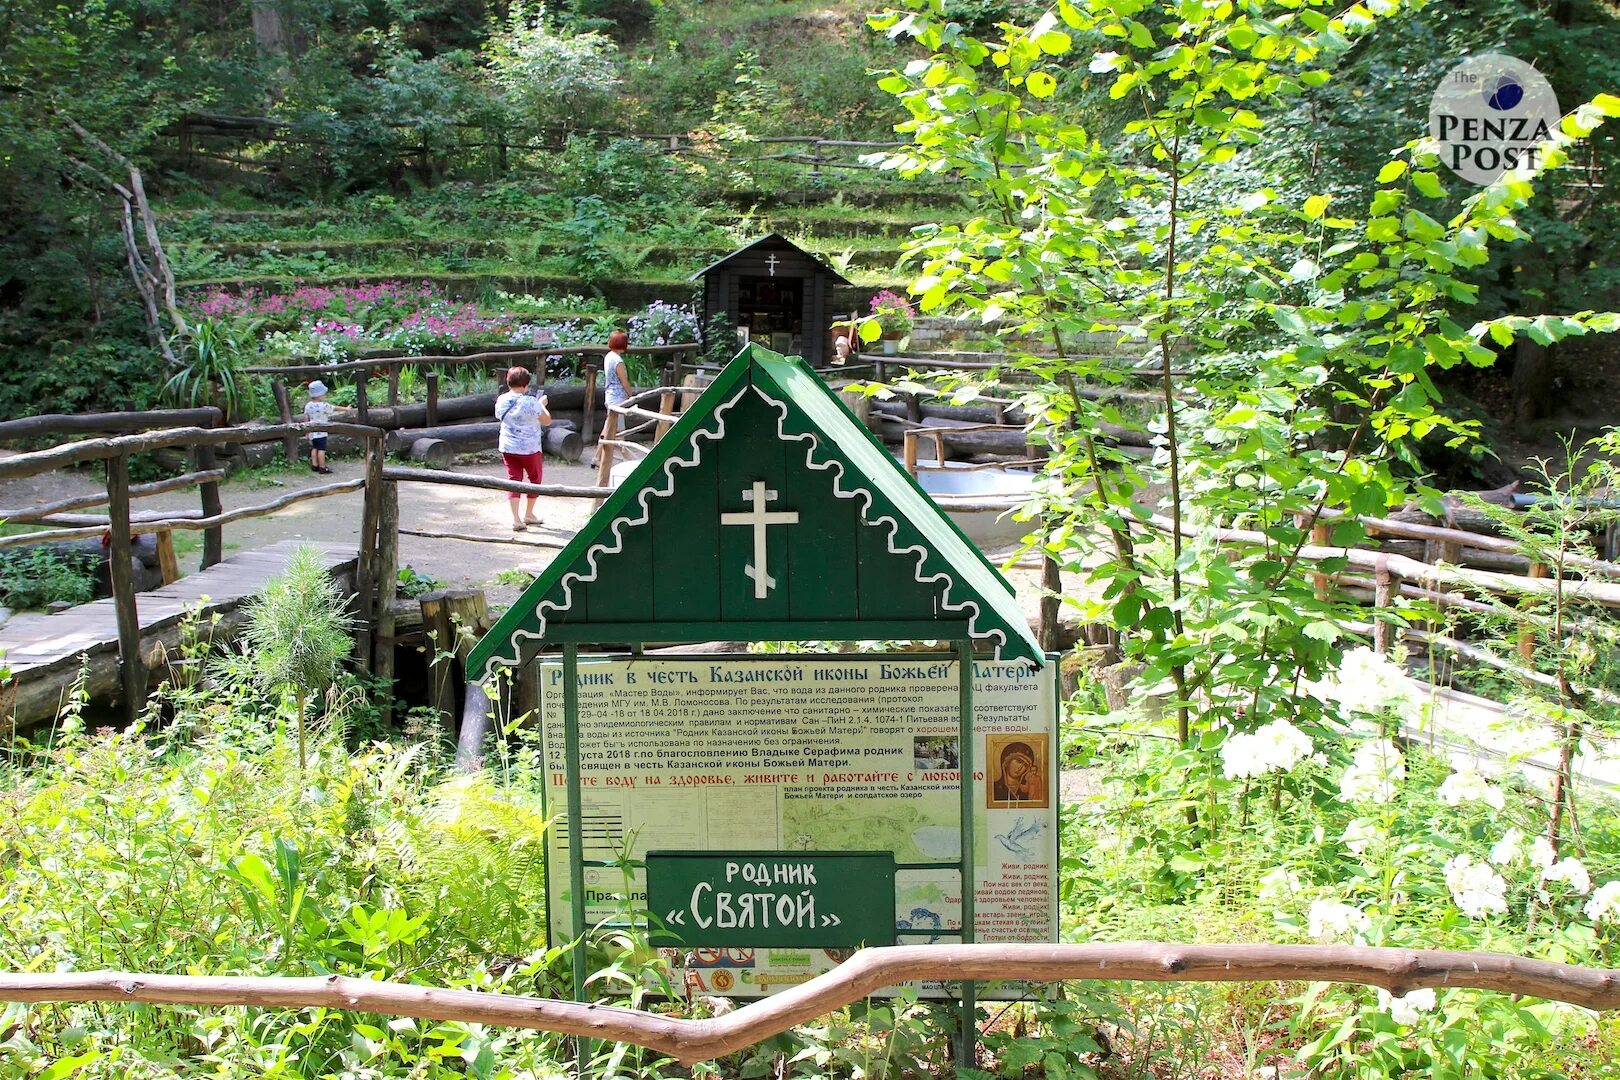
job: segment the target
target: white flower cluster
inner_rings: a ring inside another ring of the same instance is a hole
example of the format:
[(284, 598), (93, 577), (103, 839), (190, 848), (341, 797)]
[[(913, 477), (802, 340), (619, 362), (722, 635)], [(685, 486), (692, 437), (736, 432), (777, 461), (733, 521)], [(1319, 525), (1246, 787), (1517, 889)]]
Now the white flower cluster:
[(1467, 855), (1459, 854), (1447, 861), (1444, 872), (1446, 883), (1458, 908), (1470, 918), (1480, 918), (1492, 912), (1503, 913), (1507, 911), (1505, 880), (1486, 862), (1476, 862)]
[(1595, 922), (1609, 922), (1620, 923), (1620, 880), (1612, 880), (1599, 887), (1591, 896), (1584, 909), (1589, 918)]
[(1576, 895), (1584, 895), (1591, 890), (1591, 881), (1589, 872), (1577, 858), (1571, 857), (1559, 860), (1542, 871), (1541, 879), (1543, 884), (1550, 882), (1560, 882)]
[(1386, 803), (1393, 800), (1406, 773), (1404, 761), (1399, 750), (1390, 740), (1381, 738), (1369, 741), (1358, 747), (1352, 758), (1352, 763), (1340, 779), (1340, 794), (1346, 801), (1358, 803)]
[(1406, 1026), (1415, 1025), (1419, 1020), (1420, 1014), (1435, 1009), (1437, 1001), (1436, 991), (1430, 987), (1414, 990), (1403, 996), (1397, 998), (1381, 988), (1377, 992), (1380, 1008), (1388, 1012), (1395, 1023)]
[(1471, 764), (1456, 764), (1455, 771), (1439, 786), (1438, 795), (1446, 804), (1454, 807), (1466, 803), (1481, 802), (1494, 809), (1501, 810), (1506, 805), (1502, 790), (1485, 779)]
[(1308, 911), (1308, 931), (1311, 938), (1322, 939), (1342, 938), (1359, 932), (1367, 926), (1368, 918), (1359, 908), (1336, 901), (1319, 899), (1312, 902)]
[(1363, 818), (1355, 818), (1348, 823), (1341, 838), (1346, 847), (1359, 859), (1371, 845), (1384, 839), (1384, 833), (1374, 821)]
[(1418, 723), (1422, 718), (1423, 699), (1415, 686), (1396, 663), (1366, 647), (1346, 651), (1338, 669), (1327, 682), (1317, 687), (1347, 711), (1371, 715), (1381, 715), (1391, 710), (1404, 719)]
[(1489, 861), (1498, 866), (1512, 866), (1524, 857), (1522, 832), (1516, 827), (1510, 827), (1500, 840), (1492, 846), (1489, 856)]
[(1303, 888), (1298, 876), (1284, 868), (1279, 867), (1260, 877), (1258, 895), (1261, 900), (1272, 903), (1282, 903), (1290, 900)]
[(1286, 772), (1313, 753), (1314, 747), (1311, 739), (1285, 718), (1269, 722), (1252, 733), (1236, 733), (1229, 735), (1222, 745), (1223, 771), (1227, 778), (1237, 779), (1261, 776), (1272, 771)]

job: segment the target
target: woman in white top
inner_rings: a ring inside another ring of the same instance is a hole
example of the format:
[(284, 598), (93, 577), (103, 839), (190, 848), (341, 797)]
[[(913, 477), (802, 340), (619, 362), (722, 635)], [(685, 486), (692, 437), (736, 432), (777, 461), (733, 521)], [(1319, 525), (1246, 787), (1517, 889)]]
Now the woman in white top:
[[(509, 369), (506, 378), (507, 391), (498, 397), (494, 413), (501, 425), (499, 447), (509, 480), (542, 483), (543, 459), (541, 448), (541, 426), (551, 421), (546, 395), (532, 396), (528, 393), (532, 374), (525, 368), (517, 366)], [(510, 492), (509, 500), (514, 532), (525, 531), (528, 525), (541, 524), (535, 513), (536, 495), (529, 494), (525, 513), (519, 517), (519, 492)]]
[(614, 331), (608, 338), (608, 352), (604, 358), (605, 401), (609, 407), (624, 403), (634, 394), (628, 375), (628, 370), (622, 352), (628, 348), (628, 335), (622, 331)]

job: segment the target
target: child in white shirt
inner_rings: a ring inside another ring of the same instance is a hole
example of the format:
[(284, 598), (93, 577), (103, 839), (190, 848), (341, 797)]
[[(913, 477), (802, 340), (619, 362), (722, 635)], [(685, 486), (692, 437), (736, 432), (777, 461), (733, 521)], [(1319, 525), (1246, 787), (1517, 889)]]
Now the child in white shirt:
[[(310, 398), (304, 409), (306, 423), (321, 424), (330, 422), (333, 414), (333, 406), (325, 400), (328, 389), (322, 381), (314, 380), (308, 387)], [(310, 450), (310, 462), (313, 472), (320, 474), (330, 474), (331, 470), (326, 465), (327, 434), (313, 432), (309, 434)]]

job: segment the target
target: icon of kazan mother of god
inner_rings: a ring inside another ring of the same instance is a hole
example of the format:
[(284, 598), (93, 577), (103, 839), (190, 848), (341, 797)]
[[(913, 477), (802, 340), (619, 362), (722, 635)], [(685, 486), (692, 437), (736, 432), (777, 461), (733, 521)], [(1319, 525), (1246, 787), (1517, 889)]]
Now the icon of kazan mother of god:
[(994, 770), (987, 804), (992, 808), (1042, 808), (1049, 805), (1045, 765), (1047, 744), (1045, 735), (987, 736), (987, 755)]

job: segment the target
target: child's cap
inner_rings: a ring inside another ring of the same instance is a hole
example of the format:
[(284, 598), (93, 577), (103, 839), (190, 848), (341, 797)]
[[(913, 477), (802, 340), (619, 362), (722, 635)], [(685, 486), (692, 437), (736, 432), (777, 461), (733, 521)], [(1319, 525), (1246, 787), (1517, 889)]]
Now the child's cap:
[(311, 397), (321, 397), (328, 393), (328, 387), (320, 380), (315, 380), (310, 383), (308, 389)]

